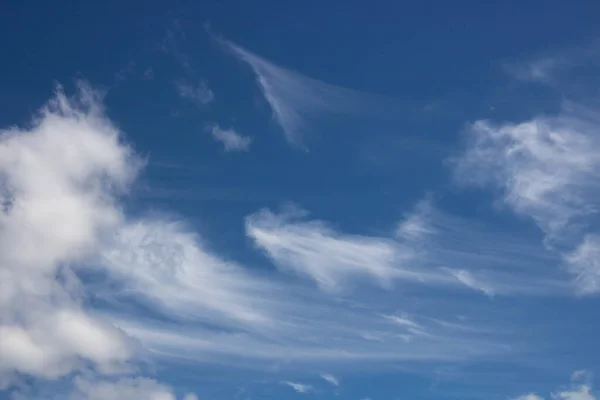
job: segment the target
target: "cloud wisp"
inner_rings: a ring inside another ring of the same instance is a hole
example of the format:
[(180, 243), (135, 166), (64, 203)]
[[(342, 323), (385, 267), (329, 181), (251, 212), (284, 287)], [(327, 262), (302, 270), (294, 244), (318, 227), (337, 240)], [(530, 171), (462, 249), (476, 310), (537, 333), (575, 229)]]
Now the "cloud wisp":
[(561, 256), (548, 250), (535, 239), (526, 234), (498, 231), (490, 228), (489, 224), (484, 224), (449, 214), (435, 207), (432, 199), (428, 197), (420, 201), (398, 226), (396, 232), (397, 240), (413, 250), (416, 255), (413, 262), (422, 269), (439, 269), (450, 275), (459, 283), (490, 296), (501, 295), (566, 295), (568, 287), (562, 281), (565, 277), (555, 267), (561, 265)]
[(330, 384), (334, 386), (339, 386), (340, 384), (339, 380), (333, 375), (329, 373), (324, 373), (320, 375), (321, 378)]
[(295, 382), (287, 381), (283, 382), (283, 383), (293, 389), (295, 392), (300, 393), (307, 393), (313, 390), (312, 386), (305, 384)]
[(458, 218), (449, 216), (434, 208), (430, 201), (424, 200), (400, 223), (396, 232), (396, 240), (392, 237), (376, 237), (346, 234), (338, 232), (325, 222), (317, 220), (307, 220), (308, 213), (296, 208), (289, 208), (277, 214), (269, 210), (263, 210), (246, 218), (246, 233), (254, 242), (280, 269), (310, 278), (321, 288), (328, 292), (336, 292), (362, 278), (368, 278), (385, 288), (389, 288), (395, 283), (409, 283), (431, 287), (467, 287), (491, 296), (495, 294), (540, 294), (560, 293), (562, 289), (559, 282), (538, 269), (554, 260), (543, 248), (525, 238), (513, 239), (507, 235), (488, 233), (483, 229)]
[(353, 118), (372, 115), (387, 116), (396, 114), (406, 107), (395, 100), (333, 85), (305, 76), (299, 73), (277, 65), (223, 38), (214, 38), (222, 47), (239, 59), (249, 65), (256, 76), (257, 82), (266, 100), (271, 108), (273, 118), (282, 129), (286, 139), (291, 145), (303, 147), (303, 136), (314, 132), (315, 125), (326, 119), (341, 115), (347, 118)]
[(598, 272), (595, 245), (595, 221), (598, 209), (600, 158), (600, 142), (596, 133), (600, 123), (600, 117), (592, 111), (568, 104), (562, 114), (554, 117), (539, 117), (520, 123), (493, 124), (487, 121), (477, 121), (469, 130), (467, 148), (461, 157), (455, 160), (455, 170), (459, 183), (495, 188), (501, 195), (501, 202), (518, 214), (531, 218), (544, 233), (546, 246), (563, 254), (568, 268), (573, 272), (578, 289), (583, 293), (597, 292), (600, 288), (596, 282)]
[(575, 81), (592, 80), (596, 73), (597, 69), (600, 64), (600, 43), (597, 39), (586, 44), (564, 49), (561, 51), (548, 52), (521, 62), (514, 62), (505, 65), (506, 71), (517, 79), (526, 82), (531, 82), (545, 85), (563, 90)]
[(213, 102), (215, 98), (214, 92), (209, 88), (207, 83), (205, 80), (201, 80), (196, 84), (184, 81), (177, 81), (175, 84), (178, 93), (181, 98), (185, 100), (193, 103), (200, 108), (202, 108)]
[(211, 136), (217, 141), (223, 144), (225, 152), (245, 152), (249, 151), (252, 142), (252, 138), (241, 134), (232, 129), (224, 129), (217, 125), (213, 125), (210, 129)]
[(361, 276), (372, 277), (383, 283), (390, 280), (394, 274), (395, 263), (400, 257), (392, 240), (338, 234), (321, 221), (304, 221), (305, 212), (297, 209), (287, 211), (281, 214), (275, 214), (268, 210), (263, 210), (247, 218), (246, 223), (247, 234), (278, 266), (309, 277), (321, 287), (328, 290), (336, 290), (345, 279), (352, 276)]

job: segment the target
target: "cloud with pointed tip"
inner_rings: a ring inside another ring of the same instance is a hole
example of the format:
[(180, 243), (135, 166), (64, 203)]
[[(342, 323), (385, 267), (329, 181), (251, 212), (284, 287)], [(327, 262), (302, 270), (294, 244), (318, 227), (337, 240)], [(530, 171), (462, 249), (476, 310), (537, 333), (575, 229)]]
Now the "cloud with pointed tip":
[(319, 376), (327, 382), (334, 386), (339, 386), (340, 384), (339, 380), (334, 376), (332, 374), (326, 373), (324, 373)]
[(312, 390), (312, 386), (305, 384), (288, 381), (285, 381), (284, 384), (292, 388), (295, 392), (300, 393), (307, 393), (311, 391)]
[(399, 110), (404, 110), (407, 106), (396, 100), (330, 84), (308, 77), (290, 69), (277, 65), (226, 39), (212, 35), (215, 40), (227, 51), (240, 60), (248, 64), (256, 76), (256, 80), (263, 94), (271, 109), (273, 119), (281, 128), (289, 144), (304, 148), (303, 137), (315, 130), (315, 125), (327, 118), (342, 116), (346, 118), (355, 118), (361, 116), (377, 115), (387, 117), (399, 114)]

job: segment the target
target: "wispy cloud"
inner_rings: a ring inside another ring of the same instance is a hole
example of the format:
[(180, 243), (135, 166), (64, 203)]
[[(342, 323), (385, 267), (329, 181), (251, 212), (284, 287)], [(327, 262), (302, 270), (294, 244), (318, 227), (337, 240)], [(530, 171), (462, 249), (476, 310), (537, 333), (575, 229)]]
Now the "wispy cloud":
[(416, 204), (412, 212), (406, 214), (404, 220), (400, 222), (396, 231), (397, 239), (416, 254), (410, 263), (423, 269), (442, 271), (461, 284), (490, 296), (498, 294), (507, 295), (543, 295), (564, 293), (567, 288), (561, 281), (562, 277), (559, 271), (549, 270), (548, 265), (560, 266), (562, 260), (560, 255), (550, 252), (534, 238), (527, 234), (517, 235), (492, 229), (488, 225), (449, 214), (435, 207), (433, 199), (429, 196)]
[(215, 125), (210, 130), (212, 137), (219, 142), (221, 142), (224, 146), (225, 151), (229, 152), (233, 152), (248, 151), (251, 143), (252, 143), (252, 138), (248, 136), (244, 136), (232, 129), (224, 129), (217, 125)]
[(404, 281), (433, 286), (461, 286), (480, 291), (490, 296), (496, 294), (537, 294), (560, 293), (564, 288), (551, 275), (534, 270), (534, 266), (546, 270), (547, 262), (561, 263), (558, 255), (548, 254), (544, 248), (529, 238), (513, 239), (506, 235), (487, 232), (459, 218), (449, 216), (435, 209), (429, 201), (423, 201), (400, 223), (396, 233), (397, 240), (387, 237), (352, 235), (339, 232), (323, 221), (307, 219), (308, 214), (301, 209), (290, 207), (278, 214), (268, 210), (263, 210), (246, 218), (246, 232), (259, 248), (280, 268), (311, 279), (326, 291), (338, 291), (361, 277), (369, 277), (384, 287), (389, 287), (396, 281)]
[(320, 221), (304, 221), (305, 212), (298, 209), (291, 209), (280, 214), (275, 214), (268, 210), (263, 210), (248, 217), (246, 221), (247, 235), (280, 267), (311, 278), (321, 287), (328, 290), (338, 289), (340, 282), (354, 276), (362, 276), (372, 277), (384, 283), (392, 278), (394, 274), (395, 264), (400, 258), (393, 241), (382, 238), (374, 238), (339, 234)]
[(215, 97), (214, 93), (208, 86), (205, 80), (201, 80), (197, 83), (192, 83), (183, 81), (179, 81), (175, 83), (178, 94), (184, 99), (192, 102), (199, 107), (203, 107), (214, 101)]
[(312, 386), (305, 384), (288, 381), (282, 382), (287, 385), (292, 388), (292, 389), (298, 393), (307, 393), (312, 390)]
[(288, 142), (293, 145), (303, 146), (303, 137), (307, 134), (313, 132), (317, 121), (337, 115), (348, 117), (364, 116), (373, 113), (380, 115), (392, 115), (391, 111), (398, 113), (400, 103), (395, 100), (333, 85), (308, 77), (289, 69), (277, 65), (223, 38), (215, 38), (223, 47), (236, 57), (249, 65), (256, 76), (257, 82), (271, 108), (274, 120), (280, 125)]
[(590, 294), (600, 292), (600, 235), (596, 234), (591, 234), (585, 236), (582, 242), (571, 252), (566, 255), (565, 259), (570, 271), (575, 275), (575, 284), (581, 294)]
[(600, 64), (600, 41), (595, 40), (585, 44), (562, 49), (558, 51), (547, 52), (519, 62), (506, 63), (505, 67), (506, 71), (517, 79), (528, 82), (534, 82), (558, 88), (564, 88), (569, 85), (570, 81), (579, 79), (583, 77), (589, 78), (589, 68), (596, 69)]
[(181, 43), (186, 40), (187, 36), (182, 24), (178, 20), (174, 20), (166, 29), (164, 36), (159, 44), (159, 48), (161, 51), (174, 57), (183, 70), (188, 73), (192, 72), (192, 67), (187, 54), (181, 50)]
[(465, 285), (474, 289), (482, 292), (491, 297), (494, 295), (494, 289), (486, 284), (479, 281), (468, 271), (463, 269), (449, 269), (450, 274), (452, 275), (459, 281)]
[(339, 386), (340, 384), (339, 380), (334, 376), (332, 374), (326, 373), (324, 373), (320, 375), (322, 379), (334, 386)]
[(464, 182), (484, 185), (491, 184), (498, 186), (504, 193), (503, 200), (517, 212), (532, 217), (548, 235), (554, 236), (568, 227), (568, 223), (578, 216), (587, 215), (594, 211), (594, 206), (589, 197), (597, 190), (597, 174), (600, 157), (598, 151), (600, 143), (594, 134), (596, 126), (593, 122), (568, 115), (553, 118), (541, 117), (517, 124), (494, 125), (486, 121), (479, 121), (471, 127), (469, 135), (470, 143), (465, 153), (457, 162), (456, 167), (457, 177)]
[(215, 256), (203, 248), (200, 238), (181, 221), (156, 218), (148, 218), (138, 221), (132, 221), (126, 224), (117, 231), (113, 243), (103, 252), (100, 266), (106, 269), (112, 278), (122, 283), (129, 293), (139, 295), (156, 305), (171, 317), (193, 318), (228, 325), (232, 320), (238, 323), (257, 324), (268, 322), (268, 316), (263, 313), (266, 307), (261, 301), (262, 293), (267, 290), (275, 290), (272, 286), (247, 274), (240, 266)]
[[(598, 206), (600, 159), (600, 142), (596, 134), (600, 119), (598, 115), (584, 108), (568, 105), (563, 114), (555, 117), (537, 117), (531, 120), (516, 124), (509, 123), (498, 125), (485, 121), (476, 122), (469, 131), (469, 143), (465, 152), (456, 162), (456, 172), (459, 182), (484, 186), (491, 186), (502, 193), (502, 201), (517, 213), (532, 218), (546, 236), (545, 242), (548, 247), (564, 252), (574, 248), (590, 228), (591, 216), (597, 213)], [(565, 257), (576, 277), (576, 283), (582, 292), (597, 291), (594, 236), (588, 236), (574, 252)]]

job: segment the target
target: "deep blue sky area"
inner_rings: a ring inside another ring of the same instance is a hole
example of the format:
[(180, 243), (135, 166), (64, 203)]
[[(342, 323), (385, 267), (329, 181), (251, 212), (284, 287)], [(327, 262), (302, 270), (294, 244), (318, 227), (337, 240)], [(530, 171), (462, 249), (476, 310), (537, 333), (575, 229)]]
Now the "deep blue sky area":
[(599, 1), (237, 1), (5, 1), (0, 11), (0, 281), (0, 351), (0, 399), (162, 400), (279, 399), (295, 398), (372, 400), (401, 399), (595, 400), (599, 358), (600, 233), (598, 172), (600, 167), (600, 7)]

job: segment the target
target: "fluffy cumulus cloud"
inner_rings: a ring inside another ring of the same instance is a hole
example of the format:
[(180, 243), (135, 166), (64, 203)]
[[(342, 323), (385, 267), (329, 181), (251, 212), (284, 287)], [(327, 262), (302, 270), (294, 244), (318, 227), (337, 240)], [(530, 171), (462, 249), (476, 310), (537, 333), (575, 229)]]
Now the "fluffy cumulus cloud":
[(225, 151), (230, 152), (235, 152), (248, 151), (251, 143), (252, 142), (252, 138), (241, 134), (232, 129), (224, 129), (217, 125), (215, 125), (210, 130), (212, 137), (217, 141), (223, 144)]
[(82, 86), (78, 97), (70, 100), (59, 89), (54, 99), (41, 110), (29, 129), (11, 128), (0, 133), (0, 197), (3, 206), (0, 216), (0, 331), (0, 374), (6, 377), (18, 373), (47, 378), (55, 378), (66, 374), (85, 363), (91, 363), (100, 369), (108, 371), (119, 367), (133, 354), (134, 346), (118, 328), (87, 315), (78, 302), (79, 285), (68, 264), (80, 262), (94, 253), (104, 236), (121, 223), (123, 217), (117, 202), (118, 195), (125, 190), (135, 176), (140, 165), (130, 148), (124, 143), (117, 129), (104, 118), (96, 93)]
[[(138, 345), (121, 330), (109, 322), (86, 311), (82, 304), (86, 293), (84, 285), (75, 274), (78, 267), (97, 257), (115, 231), (126, 224), (118, 199), (127, 191), (143, 163), (124, 141), (120, 132), (104, 115), (100, 95), (82, 83), (76, 97), (68, 98), (59, 87), (54, 98), (41, 109), (28, 128), (11, 128), (0, 131), (0, 297), (0, 381), (5, 389), (22, 377), (54, 379), (91, 367), (101, 375), (122, 373), (129, 370)], [(125, 381), (115, 384), (85, 382), (78, 380), (76, 385), (82, 397), (75, 398), (109, 399), (123, 398), (119, 393), (138, 393), (153, 399), (171, 399), (162, 388), (151, 395), (147, 381)]]

